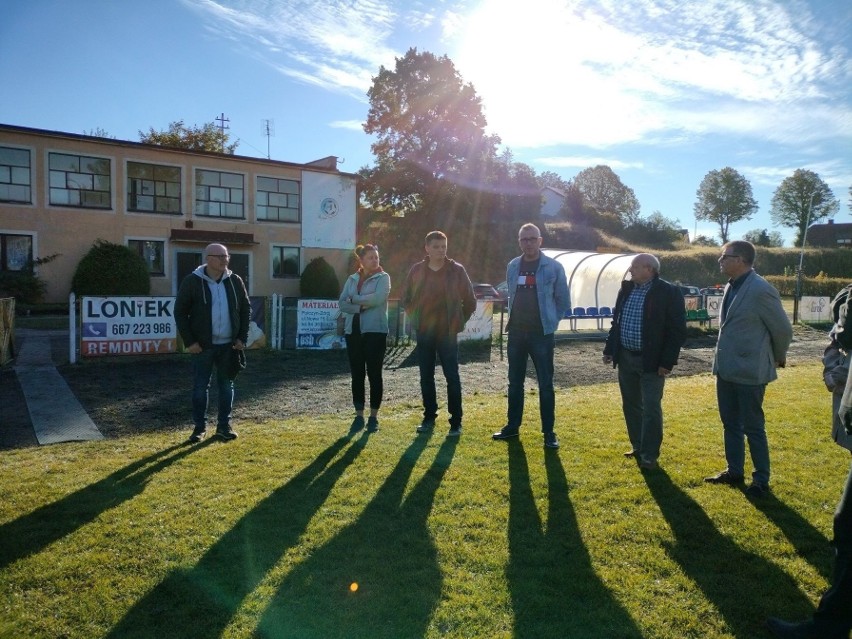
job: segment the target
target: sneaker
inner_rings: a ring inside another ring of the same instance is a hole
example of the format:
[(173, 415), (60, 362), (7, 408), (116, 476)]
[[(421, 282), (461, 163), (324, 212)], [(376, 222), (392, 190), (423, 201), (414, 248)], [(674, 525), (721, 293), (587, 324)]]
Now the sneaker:
[(636, 458), (639, 456), (639, 452), (637, 450), (633, 449), (622, 454), (626, 458)]
[(239, 435), (229, 426), (222, 427), (217, 427), (216, 436), (226, 441), (230, 441), (236, 439)]
[(459, 437), (461, 434), (463, 428), (459, 425), (451, 425), (451, 426), (447, 435), (449, 437)]
[(379, 431), (379, 424), (376, 416), (370, 416), (366, 423), (366, 428), (367, 432), (372, 433)]
[(507, 426), (492, 435), (492, 440), (505, 440), (517, 437), (519, 436), (519, 432), (517, 428), (512, 428)]
[(768, 495), (770, 491), (769, 485), (765, 483), (761, 482), (753, 481), (752, 483), (745, 491), (746, 496), (756, 498), (760, 498), (764, 497)]
[(349, 430), (350, 433), (355, 433), (361, 431), (365, 426), (365, 421), (363, 415), (357, 415), (353, 420)]
[(715, 475), (704, 478), (705, 482), (713, 484), (724, 484), (731, 485), (743, 483), (744, 479), (743, 475), (737, 475), (730, 473), (727, 469)]
[(544, 433), (544, 446), (548, 448), (557, 449), (560, 445), (555, 433), (550, 432), (548, 433)]
[(197, 443), (202, 441), (205, 437), (207, 433), (206, 428), (195, 428), (190, 436), (188, 440), (191, 443)]
[(421, 423), (416, 429), (416, 433), (423, 433), (430, 432), (434, 428), (435, 424), (435, 420), (424, 419)]

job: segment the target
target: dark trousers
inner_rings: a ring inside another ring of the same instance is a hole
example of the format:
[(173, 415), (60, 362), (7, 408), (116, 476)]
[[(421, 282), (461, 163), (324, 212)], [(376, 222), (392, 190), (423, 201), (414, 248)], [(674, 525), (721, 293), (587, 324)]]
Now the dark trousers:
[(216, 370), (216, 379), (218, 395), (217, 430), (229, 426), (234, 397), (234, 382), (228, 376), (228, 371), (232, 355), (232, 344), (228, 343), (210, 347), (193, 356), (193, 368), (192, 415), (195, 429), (203, 430), (206, 426), (206, 416), (208, 405), (208, 391), (214, 366)]
[(381, 407), (383, 395), (383, 383), (382, 370), (388, 336), (384, 333), (355, 333), (346, 336), (347, 352), (351, 374), (351, 384), (353, 404), (357, 412), (365, 409), (365, 378), (369, 378), (370, 388), (370, 409), (377, 410)]
[(435, 368), (439, 357), (446, 382), (448, 410), (450, 417), (449, 421), (452, 426), (461, 426), (463, 417), (461, 384), (459, 371), (457, 338), (455, 334), (438, 336), (428, 333), (418, 333), (416, 342), (417, 358), (420, 375), (420, 383), (424, 409), (423, 414), (424, 421), (432, 421), (436, 420), (438, 410), (435, 380)]
[(833, 543), (836, 553), (832, 584), (822, 597), (814, 617), (815, 626), (829, 636), (833, 635), (846, 637), (852, 626), (852, 468), (850, 468), (843, 493), (835, 513), (833, 527)]
[(720, 416), (724, 429), (724, 445), (728, 471), (736, 475), (744, 476), (745, 450), (745, 442), (747, 438), (749, 451), (754, 468), (752, 480), (768, 485), (770, 477), (770, 460), (768, 444), (765, 428), (765, 419), (762, 407), (766, 385), (749, 385), (729, 382), (717, 377), (717, 398)]
[(655, 372), (647, 372), (643, 370), (642, 354), (629, 352), (623, 348), (619, 353), (618, 366), (618, 378), (622, 399), (623, 412), (632, 449), (638, 453), (641, 461), (651, 463), (658, 461), (663, 435), (663, 420), (661, 404), (666, 379)]
[(508, 395), (507, 428), (516, 430), (521, 425), (524, 408), (524, 387), (528, 359), (532, 360), (536, 372), (539, 390), (541, 429), (543, 433), (553, 433), (555, 420), (555, 393), (553, 384), (554, 368), (554, 334), (544, 335), (538, 332), (510, 329), (508, 335), (507, 352), (509, 369), (508, 374)]

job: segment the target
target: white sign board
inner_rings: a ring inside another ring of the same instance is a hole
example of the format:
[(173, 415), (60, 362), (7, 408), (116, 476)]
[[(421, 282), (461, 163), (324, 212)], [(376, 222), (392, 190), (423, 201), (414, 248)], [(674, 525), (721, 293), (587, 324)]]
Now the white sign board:
[(356, 208), (356, 194), (355, 181), (351, 177), (332, 174), (302, 171), (302, 246), (312, 248), (351, 249), (355, 246)]
[(175, 352), (177, 332), (174, 317), (174, 297), (150, 297), (83, 297), (81, 314), (81, 356), (92, 357), (114, 355), (139, 355)]
[(827, 297), (816, 297), (802, 296), (799, 307), (799, 319), (808, 322), (832, 322), (831, 305), (831, 298)]
[(493, 301), (489, 300), (477, 300), (477, 305), (474, 313), (467, 322), (463, 330), (458, 336), (458, 342), (465, 341), (486, 340), (490, 339), (492, 335), (493, 315)]
[(313, 299), (299, 299), (297, 309), (297, 321), (296, 348), (320, 350), (345, 348), (345, 337), (336, 335), (336, 319), (338, 315), (339, 305), (337, 300)]

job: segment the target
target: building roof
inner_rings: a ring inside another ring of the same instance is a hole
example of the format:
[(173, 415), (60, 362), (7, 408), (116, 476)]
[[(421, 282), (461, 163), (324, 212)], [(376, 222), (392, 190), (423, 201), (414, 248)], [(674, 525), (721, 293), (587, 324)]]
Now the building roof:
[(226, 158), (230, 160), (243, 161), (250, 161), (254, 163), (263, 163), (278, 166), (305, 168), (322, 172), (330, 172), (355, 178), (358, 174), (346, 173), (337, 170), (337, 156), (329, 156), (305, 163), (288, 162), (250, 156), (164, 146), (110, 138), (40, 129), (0, 123), (0, 132), (5, 132), (71, 139), (75, 139), (114, 146), (143, 148), (163, 150), (177, 153), (201, 156)]
[(838, 224), (830, 221), (826, 224), (815, 224), (810, 226), (808, 230), (807, 240), (807, 244), (814, 247), (818, 247), (835, 248), (839, 246), (852, 246), (852, 223), (842, 223)]

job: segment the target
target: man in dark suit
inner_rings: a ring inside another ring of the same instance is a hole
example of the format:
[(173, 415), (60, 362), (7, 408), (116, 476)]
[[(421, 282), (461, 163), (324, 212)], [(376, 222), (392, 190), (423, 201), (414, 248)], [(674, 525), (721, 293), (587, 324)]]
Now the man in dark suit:
[(704, 480), (709, 483), (736, 485), (744, 482), (745, 442), (747, 438), (754, 470), (751, 484), (745, 493), (752, 497), (762, 497), (769, 492), (770, 460), (762, 406), (766, 385), (777, 378), (776, 367), (785, 367), (787, 350), (792, 338), (792, 326), (782, 306), (778, 291), (754, 271), (755, 249), (751, 242), (733, 241), (724, 245), (719, 259), (720, 271), (730, 278), (724, 291), (713, 371), (717, 378), (717, 395), (720, 417), (724, 427), (724, 441), (727, 469)]
[(631, 447), (625, 456), (636, 460), (643, 471), (657, 468), (663, 434), (663, 420), (661, 404), (666, 376), (670, 374), (677, 361), (686, 336), (686, 325), (684, 299), (679, 289), (659, 277), (660, 263), (654, 255), (643, 253), (634, 257), (629, 268), (631, 279), (624, 281), (617, 297), (612, 325), (603, 353), (603, 362), (618, 368), (618, 378), (622, 399), (622, 405)]

